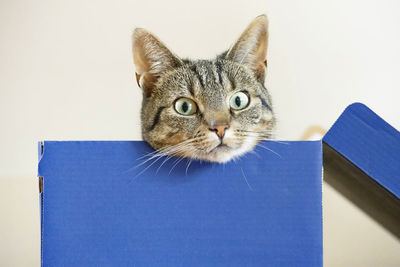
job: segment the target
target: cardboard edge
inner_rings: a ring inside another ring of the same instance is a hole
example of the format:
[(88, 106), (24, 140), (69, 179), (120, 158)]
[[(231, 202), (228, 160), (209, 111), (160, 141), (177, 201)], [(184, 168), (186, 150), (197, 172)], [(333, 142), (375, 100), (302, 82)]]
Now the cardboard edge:
[(346, 107), (345, 109), (338, 118), (332, 125), (326, 133), (326, 135), (322, 138), (322, 142), (335, 150), (338, 154), (346, 159), (353, 164), (369, 177), (372, 179), (386, 190), (391, 192), (391, 195), (395, 196), (396, 198), (400, 200), (400, 196), (395, 192), (392, 191), (391, 188), (388, 188), (377, 179), (370, 174), (363, 166), (359, 166), (357, 162), (355, 162), (354, 157), (352, 157), (342, 151), (335, 149), (335, 144), (332, 144), (331, 139), (331, 129), (335, 127), (338, 121), (342, 119), (343, 115), (347, 113), (352, 113), (355, 117), (352, 119), (357, 119), (365, 123), (369, 123), (357, 114), (362, 110), (365, 112), (370, 113), (370, 115), (376, 119), (381, 123), (379, 126), (379, 130), (383, 130), (385, 134), (391, 137), (395, 134), (400, 134), (400, 132), (366, 105), (362, 103), (358, 102), (354, 102)]
[(44, 205), (43, 201), (44, 183), (44, 178), (41, 173), (40, 170), (40, 164), (42, 159), (44, 155), (45, 147), (45, 142), (43, 141), (39, 141), (38, 144), (38, 174), (39, 194), (39, 199), (40, 219), (40, 239), (41, 237), (40, 252), (41, 266), (43, 266), (43, 238), (44, 220), (43, 215), (44, 217)]
[(352, 104), (348, 105), (344, 111), (344, 112), (349, 110), (361, 108), (370, 110), (370, 108), (364, 104), (360, 102), (353, 102)]
[(330, 131), (341, 118), (343, 114), (348, 112), (358, 107), (366, 108), (369, 109), (365, 104), (358, 102), (353, 102), (353, 103), (347, 106), (346, 107), (340, 114), (337, 118), (329, 128), (326, 132), (324, 136), (322, 137), (322, 141), (324, 144), (326, 137), (326, 135), (329, 134)]
[(319, 143), (319, 155), (320, 175), (320, 217), (320, 235), (321, 237), (320, 242), (321, 246), (320, 257), (320, 265), (318, 266), (324, 266), (324, 216), (324, 204), (323, 199), (324, 194), (323, 190), (324, 186), (323, 184), (324, 180), (324, 172), (323, 161), (324, 163), (323, 154), (323, 144), (322, 140), (317, 140), (315, 141)]

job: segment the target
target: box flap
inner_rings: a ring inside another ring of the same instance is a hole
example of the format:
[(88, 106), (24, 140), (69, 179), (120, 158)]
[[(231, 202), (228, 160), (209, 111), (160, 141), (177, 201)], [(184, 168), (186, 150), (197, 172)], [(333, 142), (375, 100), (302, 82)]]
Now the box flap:
[(381, 118), (366, 106), (360, 103), (355, 103), (347, 107), (347, 108), (323, 138), (323, 142), (328, 145), (352, 163), (399, 199), (400, 197), (400, 133)]
[(393, 234), (400, 239), (400, 133), (364, 105), (356, 103), (349, 106), (338, 119), (323, 139), (324, 180), (328, 183)]
[(152, 164), (152, 159), (141, 166), (135, 167), (147, 158), (142, 156), (153, 151), (145, 142), (125, 141), (49, 142), (45, 141), (45, 152), (39, 164), (40, 175), (44, 177), (43, 202), (43, 251), (42, 264), (46, 266), (290, 266), (322, 266), (322, 221), (321, 186), (322, 163), (321, 142), (264, 142), (256, 151), (228, 164), (218, 164), (182, 161), (172, 158), (165, 162), (166, 157)]

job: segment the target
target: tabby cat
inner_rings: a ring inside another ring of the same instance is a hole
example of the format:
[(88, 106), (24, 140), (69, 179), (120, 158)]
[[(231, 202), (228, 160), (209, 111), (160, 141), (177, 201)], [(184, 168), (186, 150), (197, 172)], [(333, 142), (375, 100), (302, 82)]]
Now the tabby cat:
[(172, 52), (153, 34), (143, 28), (135, 28), (133, 35), (133, 52), (137, 81), (143, 92), (143, 97), (141, 113), (142, 133), (144, 139), (162, 155), (176, 156), (216, 162), (226, 162), (252, 150), (260, 141), (270, 139), (275, 123), (275, 117), (272, 109), (271, 98), (264, 84), (267, 63), (266, 59), (268, 40), (268, 22), (265, 14), (255, 18), (229, 50), (219, 55), (214, 60), (195, 60), (179, 58)]

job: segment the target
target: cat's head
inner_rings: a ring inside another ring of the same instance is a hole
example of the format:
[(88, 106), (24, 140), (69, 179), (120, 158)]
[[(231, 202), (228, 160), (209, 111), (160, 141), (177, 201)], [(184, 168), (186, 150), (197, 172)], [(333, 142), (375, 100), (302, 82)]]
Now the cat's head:
[(143, 138), (154, 148), (164, 154), (220, 162), (226, 162), (253, 149), (257, 143), (270, 138), (275, 122), (270, 96), (264, 85), (264, 81), (266, 73), (266, 59), (268, 39), (268, 24), (266, 16), (262, 15), (253, 20), (230, 49), (212, 60), (195, 60), (181, 59), (173, 53), (153, 34), (143, 29), (135, 29), (133, 36), (133, 52), (136, 69), (136, 77), (139, 85), (143, 91), (143, 98), (141, 116)]

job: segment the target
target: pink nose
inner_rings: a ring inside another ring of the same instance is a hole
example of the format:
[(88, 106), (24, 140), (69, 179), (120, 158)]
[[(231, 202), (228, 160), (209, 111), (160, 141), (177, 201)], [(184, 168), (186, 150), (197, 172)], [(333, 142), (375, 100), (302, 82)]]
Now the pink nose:
[(209, 128), (210, 131), (212, 131), (216, 132), (217, 136), (222, 139), (223, 138), (225, 134), (225, 130), (229, 128), (227, 125), (219, 125), (215, 126), (213, 128)]

